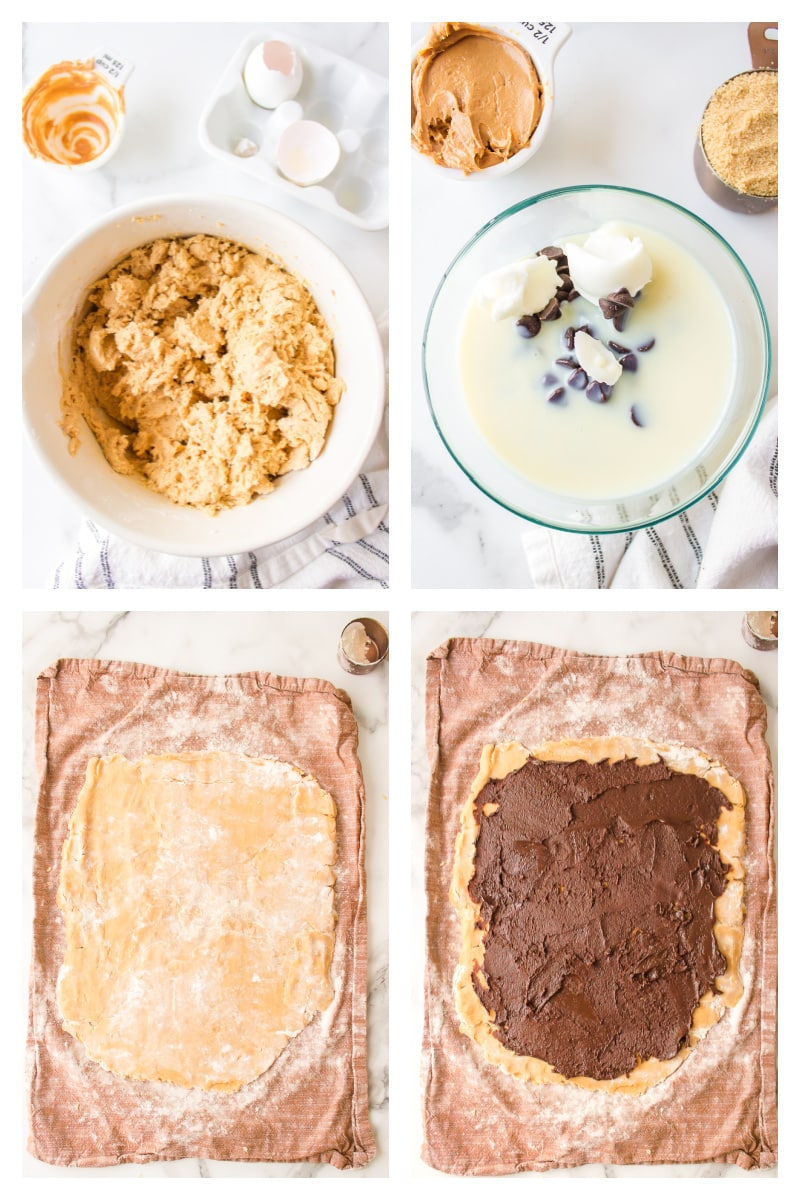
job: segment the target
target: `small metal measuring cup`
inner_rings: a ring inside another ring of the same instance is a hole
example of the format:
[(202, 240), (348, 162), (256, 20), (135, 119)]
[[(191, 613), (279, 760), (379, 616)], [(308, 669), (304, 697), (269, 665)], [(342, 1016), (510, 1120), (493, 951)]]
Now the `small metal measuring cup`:
[(778, 611), (749, 611), (744, 614), (742, 629), (742, 634), (746, 643), (753, 648), (762, 651), (776, 649), (778, 645)]
[(342, 629), (337, 654), (337, 659), (342, 669), (351, 674), (362, 675), (370, 672), (384, 662), (388, 654), (389, 637), (384, 625), (372, 618), (360, 617), (352, 620)]
[[(742, 192), (724, 180), (710, 164), (703, 145), (702, 128), (708, 104), (699, 127), (694, 149), (694, 168), (699, 183), (708, 196), (722, 206), (731, 210), (744, 213), (760, 213), (776, 208), (779, 196), (763, 196)], [(776, 36), (768, 37), (767, 31), (777, 34), (777, 21), (762, 23), (750, 23), (748, 27), (748, 39), (751, 53), (752, 71), (743, 71), (732, 77), (726, 83), (740, 76), (763, 70), (777, 70), (778, 60), (778, 42)], [(719, 89), (718, 87), (709, 100), (709, 105)]]

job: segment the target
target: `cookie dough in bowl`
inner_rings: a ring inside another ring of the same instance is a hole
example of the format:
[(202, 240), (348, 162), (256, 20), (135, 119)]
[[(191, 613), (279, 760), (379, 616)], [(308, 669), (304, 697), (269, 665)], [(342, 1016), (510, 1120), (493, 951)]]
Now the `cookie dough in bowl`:
[(333, 338), (304, 283), (273, 261), (223, 238), (202, 234), (187, 238), (162, 238), (135, 249), (93, 286), (87, 299), (87, 311), (77, 324), (62, 398), (63, 428), (77, 454), (85, 421), (115, 472), (139, 476), (147, 486), (176, 502), (212, 511), (247, 503), (274, 488), (276, 477), (308, 466), (320, 453), (344, 385), (335, 375)]
[(35, 446), (49, 469), (88, 516), (110, 532), (151, 549), (192, 556), (240, 553), (282, 540), (319, 518), (347, 489), (369, 451), (382, 419), (385, 391), (383, 353), (374, 319), (351, 273), (321, 241), (291, 219), (250, 200), (222, 196), (167, 196), (137, 202), (106, 215), (64, 248), (30, 292), (24, 304), (23, 375), (26, 421)]

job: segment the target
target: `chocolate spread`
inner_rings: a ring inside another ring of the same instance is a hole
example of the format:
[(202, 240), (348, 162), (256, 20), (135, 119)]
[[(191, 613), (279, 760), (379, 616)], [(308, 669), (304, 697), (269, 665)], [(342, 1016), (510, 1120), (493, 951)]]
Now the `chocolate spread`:
[(603, 1081), (627, 1074), (641, 1059), (672, 1059), (685, 1041), (696, 1005), (727, 967), (714, 938), (714, 900), (725, 889), (726, 869), (715, 846), (720, 809), (731, 806), (722, 793), (695, 775), (675, 773), (662, 763), (638, 766), (634, 760), (560, 763), (531, 760), (501, 780), (489, 780), (475, 802), (479, 828), (470, 896), (479, 907), (485, 947), (484, 964), (472, 973), (476, 993), (496, 1024), (496, 1037), (515, 1054), (542, 1059), (567, 1078), (585, 1076)]

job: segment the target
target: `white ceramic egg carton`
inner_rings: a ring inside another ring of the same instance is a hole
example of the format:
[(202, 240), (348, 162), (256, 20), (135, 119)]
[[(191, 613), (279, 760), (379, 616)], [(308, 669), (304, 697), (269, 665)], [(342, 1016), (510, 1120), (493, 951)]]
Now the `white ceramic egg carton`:
[[(387, 79), (337, 54), (277, 31), (261, 30), (245, 39), (226, 67), (200, 119), (199, 139), (208, 153), (304, 201), (369, 231), (387, 228), (389, 221), (389, 178), (388, 153), (389, 95)], [(303, 61), (303, 81), (292, 110), (294, 116), (319, 122), (338, 136), (341, 152), (338, 164), (324, 182), (303, 188), (281, 175), (275, 162), (276, 142), (286, 126), (282, 111), (261, 108), (252, 101), (243, 82), (244, 64), (255, 45), (274, 38), (292, 46)], [(250, 157), (242, 157), (233, 150), (244, 139), (258, 146)]]

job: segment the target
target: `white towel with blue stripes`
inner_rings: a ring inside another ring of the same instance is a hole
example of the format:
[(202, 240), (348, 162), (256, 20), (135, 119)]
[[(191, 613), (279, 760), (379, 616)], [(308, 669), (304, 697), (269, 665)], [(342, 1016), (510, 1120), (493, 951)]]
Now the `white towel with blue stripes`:
[(778, 446), (777, 398), (771, 400), (747, 451), (720, 487), (678, 516), (633, 533), (606, 535), (567, 534), (530, 526), (522, 535), (523, 546), (535, 588), (672, 588), (761, 589), (778, 587)]
[(56, 569), (53, 588), (106, 589), (151, 587), (256, 589), (279, 588), (387, 588), (388, 582), (389, 549), (388, 512), (388, 470), (361, 472), (343, 498), (311, 527), (275, 545), (242, 554), (217, 557), (189, 558), (172, 556), (145, 550), (110, 534), (89, 520), (83, 520), (76, 552)]

